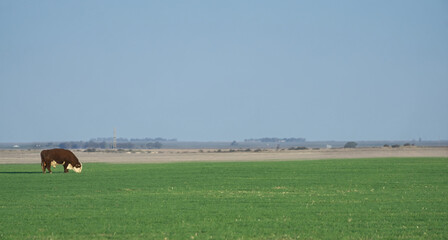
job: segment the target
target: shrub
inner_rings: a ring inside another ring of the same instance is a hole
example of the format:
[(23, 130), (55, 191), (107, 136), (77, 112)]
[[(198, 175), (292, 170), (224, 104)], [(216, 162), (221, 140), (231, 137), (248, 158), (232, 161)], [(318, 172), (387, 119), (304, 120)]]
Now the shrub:
[(356, 147), (358, 144), (357, 143), (352, 141), (353, 142), (347, 142), (344, 146), (344, 148), (356, 148)]
[(292, 147), (288, 148), (288, 150), (306, 150), (309, 148), (305, 147)]

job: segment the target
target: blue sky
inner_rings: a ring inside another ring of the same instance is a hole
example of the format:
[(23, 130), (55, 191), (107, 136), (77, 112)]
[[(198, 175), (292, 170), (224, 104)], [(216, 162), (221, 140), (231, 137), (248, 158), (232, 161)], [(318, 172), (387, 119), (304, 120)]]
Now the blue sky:
[(116, 127), (119, 138), (161, 137), (198, 141), (240, 140), (263, 137), (303, 137), (309, 140), (409, 140), (421, 138), (425, 140), (448, 139), (448, 1), (154, 1), (1, 1), (0, 7), (0, 142), (87, 140), (96, 137), (110, 137)]

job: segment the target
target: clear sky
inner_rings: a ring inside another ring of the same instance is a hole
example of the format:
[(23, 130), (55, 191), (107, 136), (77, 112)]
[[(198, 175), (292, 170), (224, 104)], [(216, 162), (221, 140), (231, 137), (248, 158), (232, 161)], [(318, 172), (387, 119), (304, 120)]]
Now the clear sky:
[(309, 140), (433, 140), (448, 139), (448, 1), (354, 1), (204, 1), (98, 1), (31, 1), (0, 0), (0, 142), (87, 140), (96, 137), (111, 137), (115, 127), (120, 138), (160, 137), (199, 141), (239, 140), (263, 137), (303, 137)]

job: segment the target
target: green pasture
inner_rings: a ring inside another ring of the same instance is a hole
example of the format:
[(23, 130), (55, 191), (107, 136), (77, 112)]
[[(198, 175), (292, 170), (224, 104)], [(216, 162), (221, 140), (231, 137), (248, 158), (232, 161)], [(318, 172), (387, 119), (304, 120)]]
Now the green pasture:
[(61, 166), (57, 167), (53, 174), (41, 174), (40, 163), (24, 165), (20, 164), (0, 165), (0, 239), (448, 239), (448, 158), (388, 158), (384, 159), (368, 159), (271, 162), (195, 163), (149, 164), (113, 164), (85, 163), (81, 174), (72, 173), (64, 174)]

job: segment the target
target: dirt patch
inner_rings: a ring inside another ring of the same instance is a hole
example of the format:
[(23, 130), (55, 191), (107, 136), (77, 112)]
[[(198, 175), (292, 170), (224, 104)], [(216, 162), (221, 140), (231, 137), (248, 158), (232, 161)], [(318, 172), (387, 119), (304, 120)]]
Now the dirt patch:
[[(366, 148), (344, 149), (293, 150), (284, 150), (280, 151), (272, 150), (265, 150), (257, 152), (252, 151), (248, 152), (239, 151), (221, 150), (219, 153), (218, 150), (178, 149), (144, 150), (136, 150), (125, 152), (108, 152), (104, 151), (92, 152), (85, 152), (81, 150), (72, 150), (82, 163), (98, 162), (117, 163), (159, 163), (204, 161), (209, 162), (238, 161), (256, 161), (279, 160), (307, 160), (330, 159), (368, 158), (391, 157), (448, 157), (448, 147), (401, 147), (399, 148)], [(0, 164), (27, 163), (40, 163), (40, 150), (0, 150)]]

